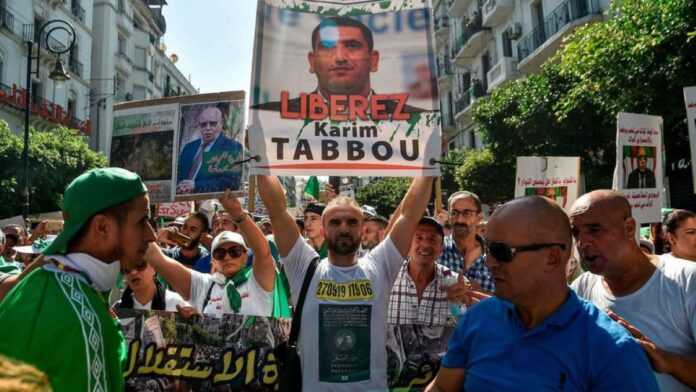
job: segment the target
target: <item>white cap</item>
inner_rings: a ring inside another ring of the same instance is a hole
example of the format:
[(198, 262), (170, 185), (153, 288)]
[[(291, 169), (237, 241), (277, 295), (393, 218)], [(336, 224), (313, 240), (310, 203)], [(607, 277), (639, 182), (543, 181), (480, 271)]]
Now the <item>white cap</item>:
[(243, 237), (238, 233), (230, 231), (223, 231), (215, 237), (212, 243), (211, 249), (211, 253), (215, 252), (216, 249), (221, 245), (227, 243), (235, 243), (243, 246), (246, 250), (247, 246)]

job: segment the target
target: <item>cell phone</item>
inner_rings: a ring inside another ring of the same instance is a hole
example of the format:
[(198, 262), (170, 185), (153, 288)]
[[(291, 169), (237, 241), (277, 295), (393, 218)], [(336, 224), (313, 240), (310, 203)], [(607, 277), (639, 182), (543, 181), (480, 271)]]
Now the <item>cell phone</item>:
[(168, 234), (168, 238), (173, 241), (178, 245), (181, 247), (185, 248), (189, 248), (190, 247), (192, 243), (192, 239), (189, 237), (177, 231), (172, 231)]
[(45, 230), (51, 232), (63, 231), (64, 222), (60, 220), (46, 220), (45, 223)]

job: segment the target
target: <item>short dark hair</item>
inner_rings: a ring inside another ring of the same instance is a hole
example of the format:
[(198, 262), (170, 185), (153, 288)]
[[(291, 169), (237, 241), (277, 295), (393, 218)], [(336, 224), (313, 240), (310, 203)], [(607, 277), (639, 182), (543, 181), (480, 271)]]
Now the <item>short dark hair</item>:
[(664, 227), (665, 231), (669, 233), (674, 234), (684, 221), (690, 218), (696, 218), (696, 213), (688, 210), (678, 209), (671, 212), (666, 218), (664, 222)]
[(316, 48), (317, 43), (319, 39), (319, 30), (326, 27), (355, 27), (360, 29), (368, 45), (369, 50), (372, 51), (374, 47), (374, 42), (371, 30), (364, 24), (358, 20), (349, 17), (341, 16), (336, 17), (330, 17), (322, 20), (313, 30), (311, 38), (312, 50)]
[(377, 215), (366, 215), (365, 220), (364, 218), (364, 223), (372, 222), (375, 223), (380, 226), (381, 230), (386, 228), (388, 224), (388, 220), (385, 218), (381, 216)]
[(455, 200), (462, 198), (468, 198), (473, 200), (476, 206), (478, 212), (482, 212), (482, 204), (479, 197), (475, 193), (467, 191), (458, 191), (451, 195), (448, 199), (448, 210), (452, 208), (452, 205)]
[(199, 211), (195, 211), (197, 212), (190, 213), (187, 218), (194, 217), (199, 220), (202, 224), (202, 232), (208, 232), (210, 229), (210, 224), (207, 215), (204, 213)]

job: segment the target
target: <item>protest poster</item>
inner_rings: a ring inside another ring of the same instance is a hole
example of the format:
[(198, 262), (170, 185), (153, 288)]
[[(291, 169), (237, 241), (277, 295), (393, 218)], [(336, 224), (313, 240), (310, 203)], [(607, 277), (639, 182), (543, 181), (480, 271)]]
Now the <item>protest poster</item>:
[(245, 96), (243, 91), (226, 92), (164, 98), (160, 99), (122, 103), (114, 106), (114, 129), (111, 142), (110, 164), (136, 172), (141, 176), (148, 188), (151, 202), (160, 203), (178, 201), (206, 199), (218, 196), (228, 188), (241, 195), (246, 181), (244, 138), (244, 120)]
[(696, 160), (696, 86), (692, 87), (684, 87), (684, 96), (687, 115), (687, 119), (689, 135), (689, 141), (691, 154), (693, 186), (694, 186), (694, 193), (696, 193), (696, 168), (693, 164)]
[[(125, 309), (116, 310), (127, 343), (128, 353), (125, 370), (126, 391), (177, 391), (184, 390), (207, 391), (274, 391), (278, 381), (278, 359), (273, 350), (288, 339), (291, 320), (230, 314), (218, 318), (212, 317), (184, 319), (178, 313)], [(436, 374), (455, 326), (390, 325), (386, 332), (389, 386), (391, 390), (423, 390)]]
[(554, 200), (567, 211), (579, 195), (580, 171), (580, 157), (517, 157), (515, 197), (535, 195), (545, 196)]
[(171, 200), (175, 135), (178, 119), (178, 104), (165, 104), (130, 108), (114, 111), (113, 130), (110, 151), (110, 166), (122, 167), (139, 174), (147, 186), (151, 203), (163, 202)]
[(157, 206), (157, 212), (156, 216), (161, 217), (165, 217), (174, 218), (187, 215), (194, 211), (192, 202), (173, 202), (171, 203), (159, 203)]
[(199, 101), (182, 103), (180, 107), (180, 116), (177, 151), (175, 200), (194, 199), (207, 199), (220, 195), (228, 188), (239, 193), (243, 192), (244, 152), (244, 92), (225, 93), (222, 100), (211, 100), (203, 98)]
[(427, 2), (402, 0), (385, 1), (258, 0), (250, 109), (249, 136), (251, 155), (256, 158), (250, 163), (252, 174), (294, 175), (405, 176), (438, 175), (441, 146), (440, 116), (434, 68), (434, 46), (431, 34), (431, 12)]
[(652, 223), (661, 221), (662, 194), (663, 184), (662, 137), (663, 121), (661, 117), (642, 114), (625, 113), (621, 112), (617, 117), (616, 163), (613, 188), (623, 194), (631, 204), (633, 216), (638, 223)]

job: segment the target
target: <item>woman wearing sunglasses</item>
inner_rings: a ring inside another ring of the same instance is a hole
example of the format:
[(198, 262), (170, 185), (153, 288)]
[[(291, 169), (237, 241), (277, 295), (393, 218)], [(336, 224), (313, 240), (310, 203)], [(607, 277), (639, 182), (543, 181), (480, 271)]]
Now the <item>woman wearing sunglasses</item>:
[(175, 292), (166, 289), (158, 280), (154, 269), (144, 262), (134, 268), (130, 269), (124, 269), (123, 274), (127, 287), (123, 293), (120, 301), (115, 307), (130, 309), (155, 310), (163, 310), (171, 312), (177, 311), (177, 305), (187, 306), (186, 302)]
[[(239, 201), (231, 192), (227, 191), (220, 201), (224, 208), (228, 212), (243, 235), (229, 231), (223, 231), (214, 238), (211, 246), (213, 274), (201, 273), (190, 269), (163, 254), (160, 248), (155, 244), (151, 244), (145, 257), (149, 264), (186, 300), (203, 315), (212, 316), (220, 316), (227, 313), (235, 313), (248, 315), (269, 316), (275, 315), (274, 290), (276, 275), (275, 263), (272, 257), (268, 243), (260, 229), (256, 226), (251, 217), (243, 210)], [(254, 255), (252, 267), (246, 267), (248, 250), (247, 241)]]

